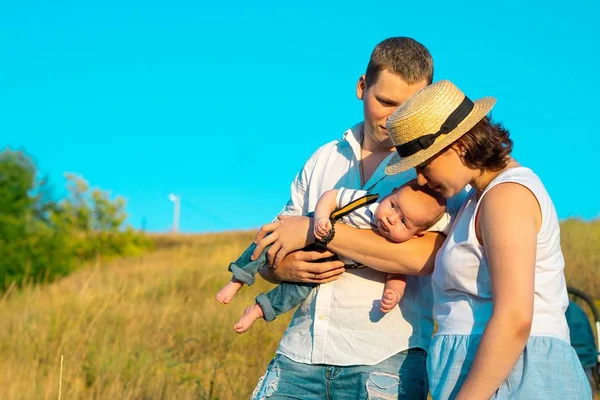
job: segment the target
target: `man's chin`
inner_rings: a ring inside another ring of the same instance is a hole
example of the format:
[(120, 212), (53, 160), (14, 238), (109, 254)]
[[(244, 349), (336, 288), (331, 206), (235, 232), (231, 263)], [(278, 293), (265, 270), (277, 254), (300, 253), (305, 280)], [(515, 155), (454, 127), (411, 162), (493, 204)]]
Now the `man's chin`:
[(392, 149), (396, 147), (395, 146), (391, 139), (388, 137), (384, 139), (379, 141), (379, 143), (378, 143), (380, 147), (388, 149)]
[(453, 193), (455, 192), (447, 189), (446, 190), (442, 189), (438, 189), (440, 190), (435, 190), (438, 191), (444, 198), (448, 199), (454, 196), (457, 193)]
[(386, 132), (379, 129), (375, 129), (375, 134), (369, 134), (369, 138), (372, 143), (383, 149), (390, 149), (390, 150), (395, 148), (393, 142)]

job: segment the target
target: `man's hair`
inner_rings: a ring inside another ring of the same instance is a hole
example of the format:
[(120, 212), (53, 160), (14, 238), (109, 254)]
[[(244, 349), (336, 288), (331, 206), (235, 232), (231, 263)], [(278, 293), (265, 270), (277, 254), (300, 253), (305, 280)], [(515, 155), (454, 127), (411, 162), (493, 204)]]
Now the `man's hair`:
[(461, 150), (465, 151), (464, 161), (467, 166), (471, 168), (475, 168), (486, 169), (496, 171), (503, 169), (507, 165), (510, 160), (510, 154), (512, 150), (513, 143), (509, 136), (509, 131), (503, 127), (500, 123), (493, 122), (489, 117), (485, 117), (466, 133), (455, 142)]
[(393, 37), (385, 40), (378, 44), (372, 52), (365, 76), (365, 83), (367, 88), (376, 82), (381, 72), (386, 69), (402, 78), (408, 84), (413, 84), (425, 80), (431, 85), (433, 78), (433, 60), (431, 55), (425, 46), (411, 38), (405, 37)]

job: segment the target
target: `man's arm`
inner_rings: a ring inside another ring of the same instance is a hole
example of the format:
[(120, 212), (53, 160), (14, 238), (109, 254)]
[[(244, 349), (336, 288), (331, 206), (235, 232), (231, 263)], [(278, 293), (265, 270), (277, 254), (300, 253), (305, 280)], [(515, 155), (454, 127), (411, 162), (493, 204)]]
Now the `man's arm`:
[(324, 252), (310, 251), (303, 251), (301, 250), (292, 252), (285, 257), (277, 268), (264, 267), (259, 273), (262, 277), (272, 283), (278, 283), (283, 281), (294, 282), (307, 282), (321, 284), (329, 282), (337, 279), (341, 273), (345, 272), (344, 263), (339, 260), (323, 262), (316, 262), (324, 257), (333, 257), (335, 254), (329, 251)]
[[(422, 236), (402, 243), (393, 243), (373, 231), (355, 228), (342, 224), (337, 224), (335, 236), (328, 245), (328, 249), (342, 256), (350, 258), (379, 271), (391, 273), (399, 273), (409, 275), (429, 275), (433, 270), (435, 255), (445, 239), (444, 235), (440, 233), (429, 232)], [(311, 219), (306, 217), (288, 217), (264, 226), (260, 229), (255, 239), (257, 247), (252, 257), (258, 256), (265, 247), (272, 244), (267, 254), (271, 263), (278, 267), (286, 255), (294, 251), (314, 242)]]
[[(315, 262), (322, 259), (333, 256), (332, 252), (322, 252), (297, 250), (281, 261), (277, 269), (266, 267), (259, 271), (260, 276), (264, 279), (272, 283), (278, 283), (282, 281), (297, 282), (325, 283), (337, 279), (345, 270), (342, 261)], [(291, 197), (287, 204), (279, 215), (302, 215), (307, 213), (308, 201), (308, 194), (310, 179), (310, 173), (315, 167), (315, 163), (319, 155), (320, 149), (310, 158), (296, 176), (291, 185)]]

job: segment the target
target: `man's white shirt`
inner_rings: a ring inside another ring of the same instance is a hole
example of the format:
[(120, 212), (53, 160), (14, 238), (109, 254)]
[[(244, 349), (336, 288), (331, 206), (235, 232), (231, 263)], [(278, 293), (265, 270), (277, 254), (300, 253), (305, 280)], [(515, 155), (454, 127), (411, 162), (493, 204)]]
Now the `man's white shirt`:
[[(407, 277), (407, 288), (399, 306), (386, 315), (379, 310), (379, 303), (383, 291), (386, 274), (369, 268), (348, 269), (337, 281), (317, 286), (297, 309), (293, 318), (281, 341), (277, 352), (301, 363), (339, 365), (374, 365), (403, 350), (418, 347), (428, 350), (433, 330), (433, 302), (430, 277)], [(306, 163), (291, 184), (291, 198), (281, 213), (289, 215), (301, 215), (314, 210), (318, 200), (325, 191), (342, 187), (360, 189), (384, 196), (416, 176), (413, 169), (400, 174), (389, 176), (385, 175), (385, 168), (391, 159), (393, 152), (382, 162), (366, 184), (361, 187), (359, 167), (360, 143), (362, 139), (362, 123), (346, 131), (342, 139), (328, 143), (317, 150)], [(447, 210), (450, 215), (455, 216), (465, 196), (461, 195), (449, 200)]]

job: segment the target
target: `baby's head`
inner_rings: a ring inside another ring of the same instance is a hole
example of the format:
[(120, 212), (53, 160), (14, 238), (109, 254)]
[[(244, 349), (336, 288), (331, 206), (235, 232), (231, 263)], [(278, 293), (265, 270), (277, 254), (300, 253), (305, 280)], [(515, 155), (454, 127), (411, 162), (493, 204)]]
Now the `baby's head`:
[(433, 226), (442, 216), (446, 210), (446, 199), (439, 193), (432, 190), (428, 187), (420, 187), (414, 179), (392, 192), (381, 201), (374, 215), (378, 231), (393, 242), (403, 242), (423, 233)]

